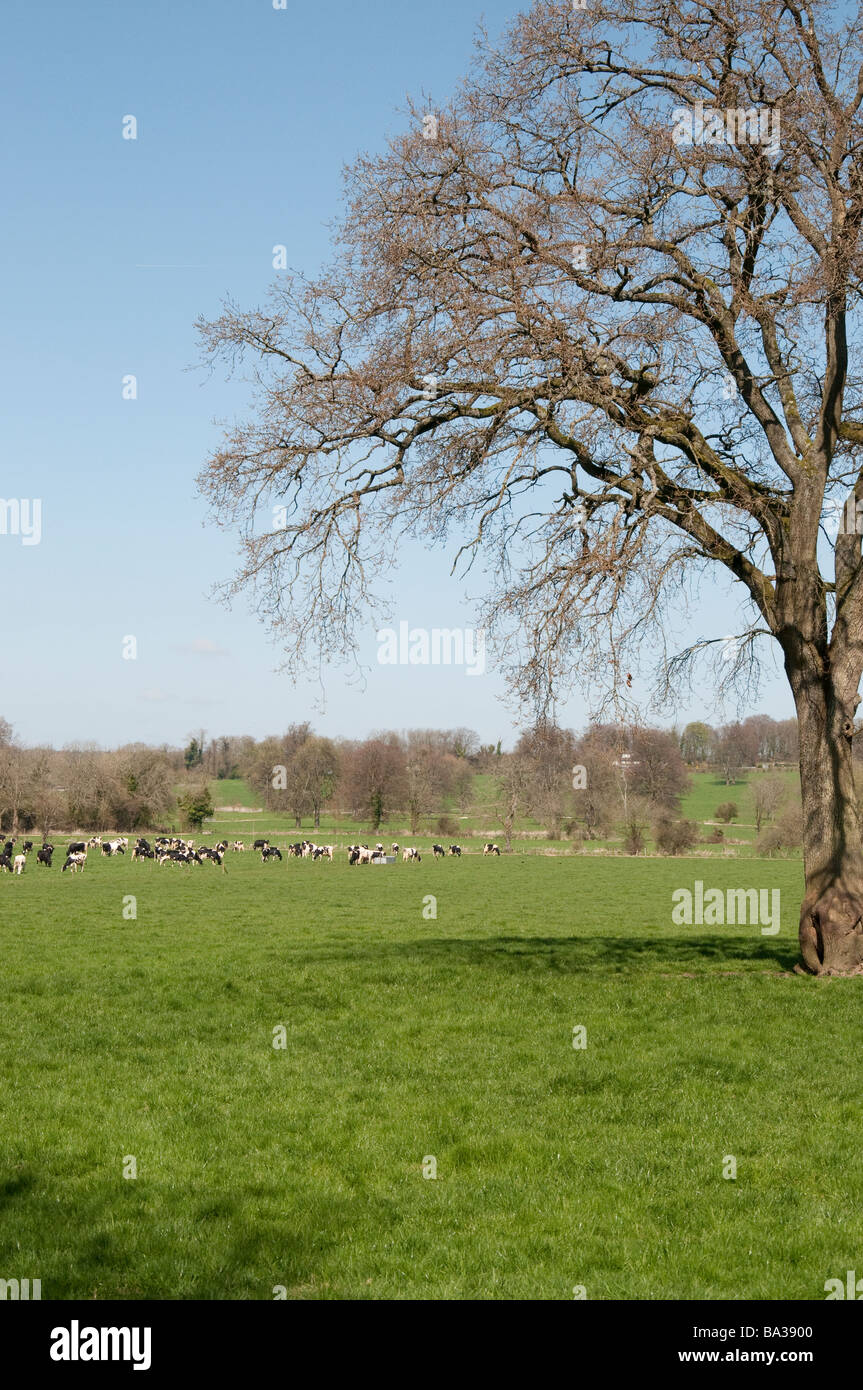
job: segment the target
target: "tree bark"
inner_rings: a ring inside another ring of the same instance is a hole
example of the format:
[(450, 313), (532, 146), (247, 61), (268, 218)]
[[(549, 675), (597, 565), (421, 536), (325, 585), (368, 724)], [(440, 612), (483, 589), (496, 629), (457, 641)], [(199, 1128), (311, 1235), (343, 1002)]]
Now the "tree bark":
[(860, 814), (855, 790), (852, 747), (856, 693), (849, 700), (841, 698), (829, 670), (817, 670), (810, 665), (788, 670), (796, 705), (800, 732), (800, 770), (804, 831), (803, 846), (805, 893), (800, 913), (799, 938), (803, 963), (797, 971), (817, 975), (863, 975), (863, 855)]

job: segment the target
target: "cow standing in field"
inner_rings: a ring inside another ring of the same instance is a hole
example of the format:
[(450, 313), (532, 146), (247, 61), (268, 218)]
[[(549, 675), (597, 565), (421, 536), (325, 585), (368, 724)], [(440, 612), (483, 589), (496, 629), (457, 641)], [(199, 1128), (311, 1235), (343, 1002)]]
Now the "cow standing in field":
[(7, 872), (12, 872), (12, 859), (10, 855), (4, 852), (0, 856), (0, 871)]
[(404, 849), (402, 857), (404, 862), (421, 862), (421, 854), (417, 847), (409, 847)]
[(275, 859), (282, 860), (282, 855), (280, 850), (276, 847), (270, 847), (268, 846), (262, 850), (262, 863), (266, 863), (271, 859)]
[(483, 847), (483, 855), (500, 855), (500, 850), (497, 844), (489, 842)]
[(63, 873), (67, 870), (74, 872), (79, 871), (83, 872), (86, 864), (86, 851), (70, 851), (67, 852), (67, 858), (63, 866)]
[(439, 845), (435, 844), (432, 848), (434, 858), (445, 857), (445, 851), (443, 847)]
[(462, 852), (461, 847), (454, 844), (449, 847), (449, 852), (451, 856), (460, 857)]
[(50, 868), (52, 867), (52, 863), (53, 847), (44, 846), (37, 851), (36, 859), (38, 863)]
[(26, 857), (23, 853), (19, 853), (13, 860), (13, 871), (15, 875), (22, 875), (27, 862)]

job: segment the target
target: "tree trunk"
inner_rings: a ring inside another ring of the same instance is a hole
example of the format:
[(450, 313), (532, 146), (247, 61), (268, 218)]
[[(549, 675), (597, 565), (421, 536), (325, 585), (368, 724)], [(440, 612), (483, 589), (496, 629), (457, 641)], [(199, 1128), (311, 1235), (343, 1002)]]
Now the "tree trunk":
[(863, 851), (860, 816), (855, 792), (852, 747), (856, 692), (844, 700), (839, 698), (829, 671), (819, 670), (789, 670), (799, 723), (805, 895), (801, 909), (799, 935), (803, 964), (797, 971), (819, 975), (863, 975)]

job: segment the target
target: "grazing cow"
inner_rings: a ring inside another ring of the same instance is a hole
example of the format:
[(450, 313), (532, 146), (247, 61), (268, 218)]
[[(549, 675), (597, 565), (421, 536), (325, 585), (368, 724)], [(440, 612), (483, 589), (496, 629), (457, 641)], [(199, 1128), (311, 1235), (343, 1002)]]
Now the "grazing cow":
[(445, 857), (445, 851), (443, 847), (436, 844), (432, 846), (433, 854), (435, 858), (441, 857)]
[(253, 842), (252, 848), (262, 850), (269, 847), (269, 839), (258, 839)]
[(239, 841), (234, 841), (232, 848), (234, 852), (245, 852), (245, 846), (243, 842)]
[(50, 868), (52, 867), (52, 861), (53, 849), (49, 847), (42, 847), (37, 852), (36, 859), (38, 863)]
[(13, 864), (13, 872), (17, 875), (21, 875), (23, 872), (27, 862), (26, 857), (23, 853), (20, 853), (14, 857)]
[(14, 846), (14, 841), (10, 840), (7, 840), (4, 845), (2, 852), (5, 855), (11, 856)]
[(500, 855), (500, 848), (495, 844), (488, 842), (483, 849), (483, 855)]
[(375, 848), (375, 852), (379, 854), (384, 853), (384, 847), (382, 843), (378, 843)]
[(357, 864), (359, 860), (360, 850), (352, 847), (348, 850), (349, 862), (350, 866)]
[(5, 853), (0, 854), (0, 870), (11, 872), (12, 870), (12, 860), (10, 855), (4, 852)]
[(101, 846), (102, 842), (101, 837), (97, 836), (93, 836), (87, 843), (87, 848), (93, 848)]
[(275, 859), (282, 860), (282, 855), (280, 850), (276, 847), (271, 848), (268, 846), (262, 850), (262, 862), (264, 863), (271, 859)]
[(137, 844), (132, 853), (132, 860), (147, 859), (155, 859), (155, 852), (149, 848)]
[(416, 847), (410, 847), (404, 849), (402, 857), (404, 862), (421, 862), (421, 855), (419, 851)]
[(451, 856), (460, 857), (462, 852), (461, 847), (454, 844), (450, 846), (449, 852)]
[(33, 842), (28, 840), (23, 843), (22, 850), (23, 854), (26, 855), (32, 851), (33, 847)]
[(63, 866), (63, 873), (68, 869), (72, 872), (80, 871), (83, 872), (86, 864), (86, 851), (79, 851), (71, 852), (67, 852), (67, 858)]
[(87, 845), (83, 842), (71, 842), (67, 848), (67, 856), (71, 857), (72, 855), (77, 854), (86, 853)]
[(391, 846), (392, 853), (397, 856), (399, 852), (399, 845), (394, 841)]

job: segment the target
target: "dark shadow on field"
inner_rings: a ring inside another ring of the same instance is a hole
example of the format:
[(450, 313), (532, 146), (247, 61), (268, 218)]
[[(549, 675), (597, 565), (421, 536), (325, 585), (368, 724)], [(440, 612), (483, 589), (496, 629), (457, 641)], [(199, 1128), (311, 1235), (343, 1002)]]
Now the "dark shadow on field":
[(493, 936), (485, 939), (433, 938), (406, 942), (371, 940), (301, 952), (304, 959), (326, 961), (342, 960), (382, 964), (390, 962), (480, 967), (545, 970), (558, 973), (598, 973), (669, 969), (684, 972), (686, 967), (701, 967), (703, 973), (721, 974), (725, 971), (791, 971), (799, 957), (797, 940), (738, 936), (689, 936), (634, 939), (626, 936), (552, 937)]

